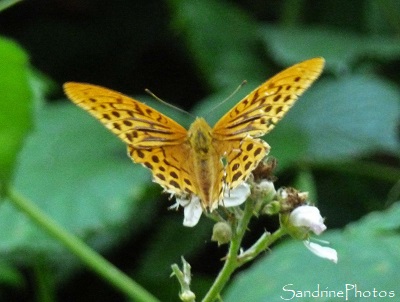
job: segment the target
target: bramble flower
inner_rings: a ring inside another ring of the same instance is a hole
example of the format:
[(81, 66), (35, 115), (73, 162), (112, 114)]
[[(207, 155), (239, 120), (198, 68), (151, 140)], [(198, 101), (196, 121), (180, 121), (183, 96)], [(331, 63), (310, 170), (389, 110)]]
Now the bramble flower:
[[(200, 200), (197, 196), (192, 196), (190, 200), (186, 199), (176, 198), (177, 204), (184, 207), (184, 218), (183, 225), (188, 227), (192, 227), (196, 225), (200, 218), (203, 211)], [(227, 190), (225, 192), (223, 200), (219, 201), (219, 206), (228, 207), (232, 207), (241, 205), (248, 197), (250, 194), (250, 187), (247, 183), (243, 183), (231, 191)]]
[(219, 202), (219, 206), (228, 207), (232, 207), (241, 205), (249, 196), (250, 194), (250, 186), (246, 183), (244, 182), (234, 189), (230, 191), (229, 190), (225, 190), (224, 199)]
[(302, 239), (305, 245), (311, 252), (320, 257), (337, 263), (338, 259), (337, 251), (329, 247), (322, 246), (316, 243), (310, 241), (309, 235), (310, 231), (317, 235), (319, 235), (326, 230), (326, 226), (318, 208), (314, 206), (307, 205), (303, 205), (294, 209), (286, 220), (285, 226), (289, 234), (293, 237), (298, 239)]
[(324, 224), (324, 220), (320, 214), (320, 212), (318, 208), (314, 206), (307, 205), (303, 205), (296, 208), (290, 213), (289, 220), (290, 224), (296, 227), (303, 228), (308, 232), (310, 230), (317, 235), (319, 235), (328, 228)]
[(193, 196), (192, 195), (191, 200), (185, 199), (176, 198), (177, 204), (181, 205), (184, 209), (184, 218), (183, 225), (188, 227), (192, 227), (195, 226), (198, 222), (201, 216), (203, 210), (201, 205), (200, 200), (197, 196)]

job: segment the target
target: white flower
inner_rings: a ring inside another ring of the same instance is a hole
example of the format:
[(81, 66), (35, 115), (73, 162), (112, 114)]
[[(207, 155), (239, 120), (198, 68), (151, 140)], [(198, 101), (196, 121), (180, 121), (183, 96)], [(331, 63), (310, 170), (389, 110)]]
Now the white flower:
[(303, 240), (304, 244), (311, 252), (320, 257), (331, 261), (337, 264), (338, 258), (337, 251), (329, 247), (322, 246), (316, 243), (310, 241), (308, 234), (311, 230), (314, 234), (319, 235), (326, 230), (326, 226), (318, 208), (311, 206), (307, 205), (303, 205), (298, 207), (292, 211), (289, 217), (289, 221), (290, 229), (295, 238), (302, 238), (306, 237), (308, 239)]
[(329, 247), (322, 246), (318, 244), (312, 242), (308, 240), (304, 240), (306, 241), (303, 241), (305, 246), (313, 253), (319, 257), (329, 260), (335, 263), (337, 263), (338, 259), (337, 251), (336, 250)]
[(317, 235), (319, 235), (328, 228), (324, 224), (324, 220), (320, 214), (319, 209), (313, 206), (305, 205), (298, 207), (292, 211), (289, 218), (289, 222), (296, 227), (302, 227), (312, 231)]
[(192, 227), (196, 225), (201, 217), (202, 211), (200, 200), (196, 195), (192, 196), (190, 200), (186, 199), (176, 198), (177, 204), (178, 204), (184, 207), (184, 218), (183, 225), (188, 227)]
[(229, 190), (225, 190), (224, 197), (219, 203), (220, 206), (229, 207), (238, 206), (242, 204), (248, 197), (250, 194), (250, 187), (247, 183), (243, 183), (234, 189), (230, 191)]
[[(198, 222), (201, 216), (203, 210), (198, 196), (193, 195), (190, 200), (186, 199), (176, 198), (177, 204), (184, 207), (184, 218), (183, 225), (189, 227), (195, 226)], [(229, 207), (237, 206), (242, 204), (247, 198), (250, 194), (250, 187), (247, 183), (243, 183), (231, 191), (227, 190), (225, 191), (224, 198), (219, 203), (220, 206)], [(211, 211), (215, 209), (210, 209)]]

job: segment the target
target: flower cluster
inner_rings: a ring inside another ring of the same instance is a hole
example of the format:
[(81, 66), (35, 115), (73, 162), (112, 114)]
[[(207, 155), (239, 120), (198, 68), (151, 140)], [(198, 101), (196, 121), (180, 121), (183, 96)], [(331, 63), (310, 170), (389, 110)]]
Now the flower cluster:
[[(260, 164), (249, 179), (241, 184), (233, 190), (226, 190), (223, 200), (219, 202), (218, 206), (228, 209), (232, 209), (232, 213), (240, 220), (241, 206), (246, 200), (254, 203), (253, 213), (257, 215), (261, 214), (274, 215), (279, 214), (281, 227), (285, 232), (294, 238), (303, 241), (305, 245), (311, 252), (320, 257), (332, 261), (335, 263), (338, 261), (337, 251), (329, 247), (323, 246), (311, 241), (312, 237), (309, 234), (321, 235), (327, 228), (318, 208), (308, 204), (308, 194), (305, 192), (300, 192), (292, 188), (283, 188), (275, 190), (273, 180), (272, 171), (275, 166), (275, 162), (269, 162)], [(180, 206), (184, 207), (184, 218), (183, 225), (189, 227), (195, 226), (198, 222), (204, 210), (200, 200), (197, 196), (192, 196), (190, 200), (186, 199), (178, 198), (176, 206)], [(233, 231), (231, 225), (221, 216), (215, 216), (219, 222), (215, 225), (212, 240), (216, 241), (220, 244), (225, 244), (229, 242), (232, 236)]]
[[(220, 245), (229, 244), (227, 255), (224, 259), (225, 264), (209, 292), (213, 295), (213, 300), (217, 297), (214, 292), (216, 288), (222, 288), (229, 278), (234, 270), (253, 259), (266, 250), (276, 241), (284, 235), (289, 235), (294, 239), (303, 241), (308, 250), (319, 257), (337, 263), (338, 255), (335, 249), (316, 243), (312, 235), (321, 235), (327, 228), (318, 208), (309, 203), (308, 193), (298, 191), (292, 188), (281, 188), (276, 190), (273, 182), (274, 178), (271, 173), (274, 167), (274, 162), (266, 162), (260, 163), (247, 180), (231, 191), (227, 190), (222, 201), (218, 203), (216, 208), (207, 211), (202, 207), (200, 198), (193, 196), (189, 200), (178, 198), (175, 206), (184, 206), (184, 226), (194, 227), (198, 222), (202, 213), (216, 221), (211, 240), (216, 242)], [(246, 249), (242, 249), (242, 241), (247, 230), (252, 217), (261, 215), (279, 215), (280, 227), (272, 233), (264, 232), (255, 243)], [(183, 270), (179, 269), (177, 265), (173, 265), (174, 273), (181, 285), (181, 300), (187, 302), (193, 302), (195, 297), (190, 288), (190, 270), (185, 269), (187, 261), (183, 260)]]

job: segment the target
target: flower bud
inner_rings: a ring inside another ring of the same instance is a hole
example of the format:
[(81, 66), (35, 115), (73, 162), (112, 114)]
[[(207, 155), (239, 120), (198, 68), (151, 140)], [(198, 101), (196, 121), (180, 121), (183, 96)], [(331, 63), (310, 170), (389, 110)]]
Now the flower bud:
[(180, 294), (180, 299), (185, 302), (190, 302), (195, 301), (196, 296), (195, 295), (192, 291), (188, 290), (185, 291)]
[(290, 215), (289, 220), (292, 225), (296, 227), (302, 227), (306, 229), (311, 231), (317, 235), (319, 235), (328, 228), (324, 224), (324, 220), (320, 214), (320, 212), (318, 208), (314, 206), (305, 205), (296, 208), (292, 211)]
[(317, 235), (319, 235), (326, 230), (326, 226), (324, 225), (324, 221), (317, 207), (307, 205), (303, 205), (296, 208), (290, 213), (281, 214), (280, 218), (281, 224), (287, 231), (294, 238), (303, 240), (308, 238), (310, 231)]
[(262, 211), (263, 214), (272, 215), (278, 214), (281, 210), (281, 206), (280, 202), (276, 201), (272, 201), (265, 206)]
[(218, 222), (214, 225), (213, 230), (213, 232), (211, 240), (217, 242), (219, 246), (220, 245), (225, 244), (230, 242), (232, 238), (232, 230), (231, 225), (225, 222)]
[(261, 199), (266, 200), (270, 200), (276, 195), (276, 191), (273, 182), (268, 180), (261, 180), (260, 182), (254, 185), (253, 190), (253, 194), (260, 198)]

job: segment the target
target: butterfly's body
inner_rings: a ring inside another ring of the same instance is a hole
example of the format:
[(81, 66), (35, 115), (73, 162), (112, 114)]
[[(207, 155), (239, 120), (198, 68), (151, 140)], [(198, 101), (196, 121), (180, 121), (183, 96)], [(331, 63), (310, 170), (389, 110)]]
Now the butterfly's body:
[(69, 98), (98, 119), (128, 145), (128, 152), (134, 162), (140, 163), (152, 171), (154, 181), (160, 184), (166, 191), (191, 201), (194, 196), (198, 197), (204, 210), (214, 210), (223, 200), (224, 194), (234, 189), (247, 179), (254, 168), (269, 152), (269, 144), (258, 138), (269, 132), (291, 107), (297, 99), (321, 73), (324, 63), (323, 58), (315, 58), (297, 64), (283, 71), (261, 85), (244, 98), (219, 120), (212, 129), (203, 118), (197, 118), (187, 130), (170, 118), (144, 104), (122, 94), (99, 86), (81, 83), (65, 83), (64, 88)]
[(212, 129), (203, 118), (197, 118), (188, 131), (188, 142), (190, 146), (190, 156), (187, 160), (191, 163), (194, 178), (197, 182), (195, 185), (199, 197), (203, 202), (204, 206), (211, 209), (217, 205), (222, 196), (223, 188), (223, 165), (221, 159), (221, 154), (218, 153), (215, 147), (216, 142), (212, 136)]

